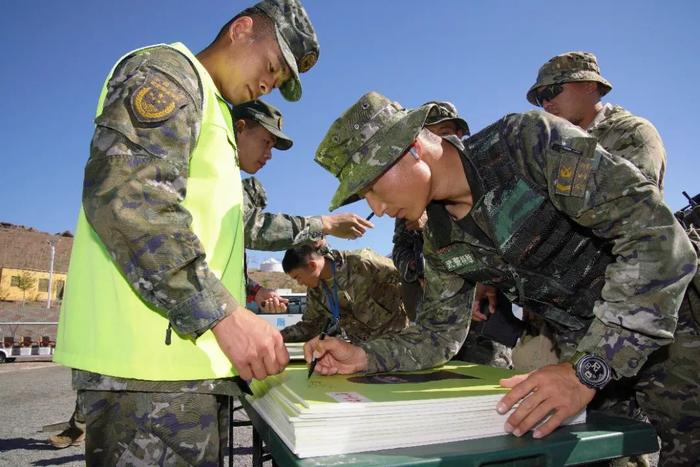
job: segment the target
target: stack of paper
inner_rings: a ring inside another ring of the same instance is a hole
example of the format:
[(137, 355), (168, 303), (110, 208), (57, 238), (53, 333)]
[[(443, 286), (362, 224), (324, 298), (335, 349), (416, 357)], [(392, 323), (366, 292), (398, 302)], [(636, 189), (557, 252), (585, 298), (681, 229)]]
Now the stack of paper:
[(287, 350), (289, 355), (290, 361), (297, 361), (304, 360), (304, 355), (303, 350), (304, 342), (299, 342), (297, 343), (285, 343)]
[[(354, 375), (325, 377), (316, 374), (307, 380), (307, 366), (291, 365), (283, 373), (251, 384), (254, 396), (249, 397), (250, 403), (294, 453), (301, 458), (317, 456), (387, 449), (486, 437), (505, 434), (504, 425), (508, 415), (499, 415), (494, 408), (507, 390), (498, 385), (499, 379), (514, 375), (512, 371), (460, 362), (451, 362), (441, 368), (411, 373), (395, 373), (365, 376)], [(584, 412), (568, 420), (567, 424), (585, 422)]]

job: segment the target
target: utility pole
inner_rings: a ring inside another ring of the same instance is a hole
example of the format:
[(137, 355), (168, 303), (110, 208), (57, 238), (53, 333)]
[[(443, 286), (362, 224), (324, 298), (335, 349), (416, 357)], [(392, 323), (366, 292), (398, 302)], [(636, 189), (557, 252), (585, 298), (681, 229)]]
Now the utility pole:
[(52, 284), (54, 264), (55, 252), (55, 240), (50, 240), (46, 242), (50, 245), (50, 252), (51, 250), (50, 256), (49, 279), (48, 290), (47, 309), (49, 309), (51, 305)]

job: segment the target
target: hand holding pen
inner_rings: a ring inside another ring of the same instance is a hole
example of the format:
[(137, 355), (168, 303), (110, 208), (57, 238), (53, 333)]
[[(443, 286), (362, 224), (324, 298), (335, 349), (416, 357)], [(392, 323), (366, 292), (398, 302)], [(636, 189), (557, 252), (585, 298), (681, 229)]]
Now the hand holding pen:
[[(337, 334), (339, 329), (339, 324), (337, 319), (329, 318), (324, 328), (319, 337), (319, 340), (323, 340), (327, 336), (333, 337)], [(307, 379), (310, 378), (313, 373), (318, 361), (318, 359), (314, 357), (310, 363), (308, 372)]]

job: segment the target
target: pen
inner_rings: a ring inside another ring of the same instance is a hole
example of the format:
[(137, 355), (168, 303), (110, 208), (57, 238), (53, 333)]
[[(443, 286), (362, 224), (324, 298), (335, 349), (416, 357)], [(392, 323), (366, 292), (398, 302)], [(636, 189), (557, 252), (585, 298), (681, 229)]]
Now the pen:
[[(319, 340), (324, 340), (326, 336), (335, 336), (339, 329), (339, 324), (337, 320), (330, 318), (320, 335)], [(309, 379), (313, 373), (317, 363), (318, 358), (313, 358), (309, 366), (309, 370), (308, 372), (307, 379)]]
[(371, 212), (366, 218), (367, 222), (368, 221), (374, 216), (374, 212)]
[[(318, 359), (314, 357), (311, 362), (309, 368), (307, 378), (308, 380), (312, 375), (313, 373), (318, 360)], [(320, 334), (320, 336), (319, 340), (324, 340), (324, 339), (326, 335), (325, 331)]]

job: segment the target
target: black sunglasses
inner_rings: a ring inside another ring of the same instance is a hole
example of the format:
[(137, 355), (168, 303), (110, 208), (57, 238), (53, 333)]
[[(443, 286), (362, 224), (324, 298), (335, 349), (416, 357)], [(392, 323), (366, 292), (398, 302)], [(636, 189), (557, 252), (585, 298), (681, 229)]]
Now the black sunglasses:
[(537, 104), (541, 107), (546, 99), (550, 101), (560, 94), (563, 90), (563, 84), (552, 84), (539, 88), (536, 93), (535, 96)]

